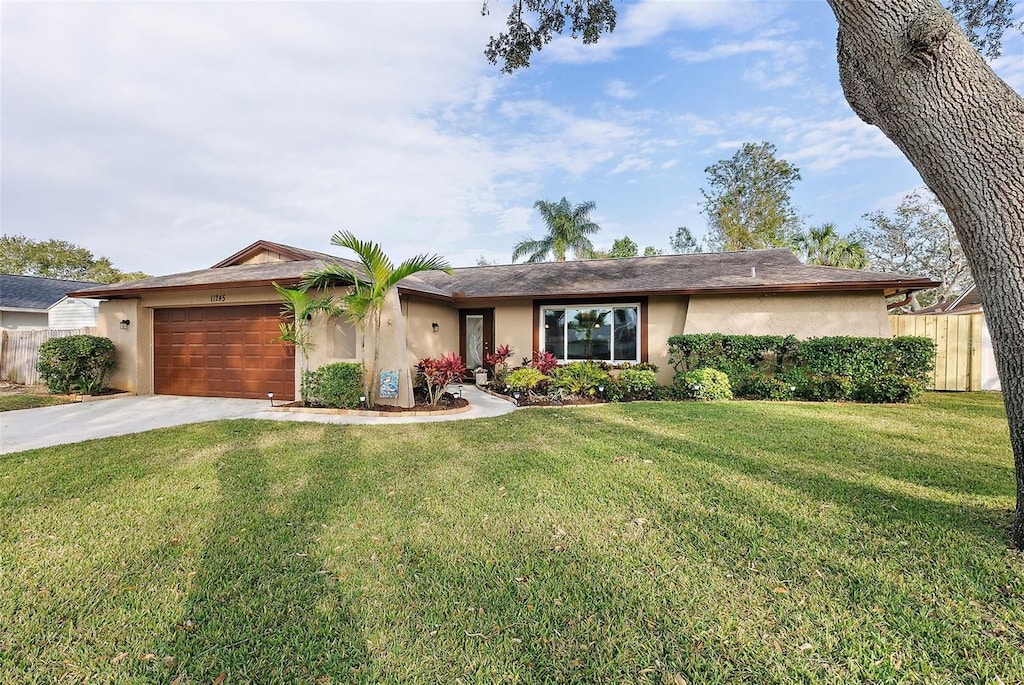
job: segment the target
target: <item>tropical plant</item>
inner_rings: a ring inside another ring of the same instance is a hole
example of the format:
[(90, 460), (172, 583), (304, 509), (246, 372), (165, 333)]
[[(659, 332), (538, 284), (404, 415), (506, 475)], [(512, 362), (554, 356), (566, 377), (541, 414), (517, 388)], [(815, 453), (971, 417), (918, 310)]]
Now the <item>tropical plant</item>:
[(342, 309), (335, 300), (333, 295), (326, 293), (313, 296), (307, 290), (287, 288), (275, 282), (273, 286), (282, 300), (281, 311), (280, 335), (271, 342), (282, 342), (292, 345), (301, 352), (304, 363), (308, 363), (309, 353), (314, 347), (309, 329), (309, 323), (316, 314), (321, 313), (329, 317), (342, 315)]
[(541, 385), (550, 381), (550, 378), (536, 369), (529, 367), (521, 367), (510, 372), (506, 377), (505, 382), (509, 390), (514, 393), (518, 392), (527, 394), (528, 396), (536, 390)]
[(487, 354), (484, 358), (484, 366), (492, 371), (492, 373), (496, 371), (499, 366), (503, 367), (506, 366), (514, 351), (508, 344), (504, 344), (497, 347), (494, 353)]
[(458, 380), (468, 370), (459, 354), (452, 352), (442, 355), (439, 359), (428, 358), (420, 360), (417, 367), (427, 393), (429, 403), (436, 405), (439, 401), (449, 384)]
[(610, 376), (600, 365), (590, 362), (573, 362), (560, 367), (554, 373), (554, 385), (571, 395), (584, 396), (594, 396), (598, 394), (603, 386), (607, 386), (610, 381)]
[(547, 232), (542, 239), (523, 238), (515, 247), (512, 256), (513, 262), (522, 257), (527, 257), (527, 262), (533, 263), (545, 261), (550, 254), (557, 261), (565, 261), (567, 252), (571, 251), (577, 259), (587, 259), (595, 251), (589, 236), (600, 230), (600, 226), (590, 219), (589, 214), (597, 207), (593, 201), (585, 202), (574, 206), (564, 197), (557, 203), (539, 200), (534, 204), (547, 228)]
[(548, 375), (558, 366), (558, 359), (552, 353), (545, 351), (534, 351), (532, 358), (528, 362), (529, 366), (538, 370), (543, 374)]
[[(438, 255), (420, 255), (404, 260), (396, 268), (378, 243), (359, 240), (350, 231), (341, 231), (332, 236), (331, 243), (336, 246), (349, 249), (357, 256), (360, 268), (354, 268), (340, 262), (332, 262), (320, 269), (313, 270), (305, 274), (301, 287), (306, 290), (313, 288), (322, 289), (340, 282), (350, 286), (350, 292), (341, 299), (341, 307), (346, 317), (360, 332), (360, 349), (364, 370), (364, 381), (367, 398), (373, 395), (375, 372), (379, 361), (380, 345), (381, 313), (393, 288), (405, 278), (424, 271), (440, 270), (450, 274), (452, 270), (447, 261)], [(368, 332), (373, 336), (374, 344), (372, 356), (368, 358), (365, 341)]]
[(834, 224), (825, 223), (817, 227), (811, 227), (806, 233), (802, 233), (794, 239), (793, 250), (809, 264), (856, 269), (866, 269), (869, 263), (868, 256), (863, 244), (858, 240), (850, 240), (839, 235)]

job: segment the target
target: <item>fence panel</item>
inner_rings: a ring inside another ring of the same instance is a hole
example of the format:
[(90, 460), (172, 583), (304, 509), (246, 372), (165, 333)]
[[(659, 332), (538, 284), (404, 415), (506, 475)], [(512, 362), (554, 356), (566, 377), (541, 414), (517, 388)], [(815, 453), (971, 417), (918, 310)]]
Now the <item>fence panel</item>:
[(890, 327), (894, 336), (920, 336), (929, 338), (936, 343), (935, 369), (928, 387), (934, 390), (963, 391), (981, 391), (981, 341), (984, 314), (977, 313), (966, 315), (889, 315)]
[(95, 327), (76, 329), (10, 330), (3, 331), (0, 343), (0, 379), (26, 385), (37, 385), (40, 381), (36, 368), (39, 357), (39, 347), (48, 339), (80, 334), (95, 335)]

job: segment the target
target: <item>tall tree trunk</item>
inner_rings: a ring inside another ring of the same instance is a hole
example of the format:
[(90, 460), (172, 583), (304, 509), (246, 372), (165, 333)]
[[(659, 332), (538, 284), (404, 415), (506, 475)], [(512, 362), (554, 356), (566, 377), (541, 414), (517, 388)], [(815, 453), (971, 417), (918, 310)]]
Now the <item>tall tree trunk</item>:
[(828, 0), (839, 23), (838, 58), (841, 82), (848, 102), (863, 120), (880, 128), (904, 153), (945, 208), (957, 232), (977, 283), (991, 335), (1001, 381), (1016, 469), (1017, 507), (1011, 536), (1015, 546), (1024, 550), (1024, 100), (991, 71), (938, 0)]

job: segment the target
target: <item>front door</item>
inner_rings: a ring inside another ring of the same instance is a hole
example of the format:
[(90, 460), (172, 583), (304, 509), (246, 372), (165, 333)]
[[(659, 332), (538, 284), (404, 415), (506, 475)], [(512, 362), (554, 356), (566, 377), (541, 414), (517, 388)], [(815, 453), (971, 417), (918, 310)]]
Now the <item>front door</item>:
[(493, 337), (493, 309), (485, 310), (460, 310), (460, 352), (469, 372), (484, 365), (484, 358), (493, 351), (494, 344)]

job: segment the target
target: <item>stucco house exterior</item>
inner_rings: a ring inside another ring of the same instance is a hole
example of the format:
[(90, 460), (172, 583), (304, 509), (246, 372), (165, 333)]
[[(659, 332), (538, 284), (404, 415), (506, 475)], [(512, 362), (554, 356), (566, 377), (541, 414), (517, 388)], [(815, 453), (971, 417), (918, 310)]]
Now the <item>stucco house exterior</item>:
[[(472, 369), (497, 345), (512, 345), (515, 361), (545, 349), (564, 361), (593, 357), (613, 363), (648, 361), (660, 365), (660, 381), (671, 381), (667, 339), (681, 333), (792, 334), (802, 338), (830, 335), (890, 336), (885, 297), (937, 286), (930, 278), (804, 265), (788, 249), (771, 250), (459, 268), (451, 275), (433, 271), (404, 279), (393, 294), (385, 311), (380, 344), (382, 369), (400, 369), (400, 384), (407, 392), (417, 360), (457, 350)], [(140, 393), (266, 398), (268, 391), (283, 399), (293, 399), (300, 382), (294, 349), (272, 341), (279, 333), (280, 301), (271, 284), (296, 285), (305, 273), (333, 261), (355, 264), (330, 255), (260, 240), (207, 269), (96, 288), (70, 294), (104, 299), (99, 308), (98, 334), (110, 337), (118, 349), (119, 363), (110, 385)], [(315, 318), (310, 327), (314, 345), (307, 368), (359, 357), (360, 333), (342, 319)], [(409, 401), (404, 391), (396, 403)]]
[(86, 298), (69, 298), (66, 293), (100, 285), (99, 283), (9, 274), (0, 274), (0, 329), (17, 330), (70, 329), (96, 327), (99, 300)]

